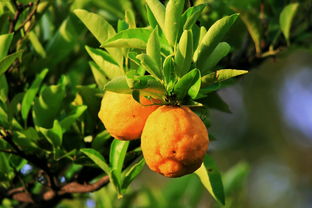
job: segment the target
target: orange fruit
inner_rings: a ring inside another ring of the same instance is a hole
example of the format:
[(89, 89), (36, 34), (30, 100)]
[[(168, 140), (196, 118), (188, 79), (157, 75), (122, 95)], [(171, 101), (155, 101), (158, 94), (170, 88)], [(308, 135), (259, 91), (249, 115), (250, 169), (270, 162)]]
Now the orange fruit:
[(101, 107), (98, 115), (100, 119), (104, 125), (106, 129), (114, 138), (122, 140), (131, 140), (135, 139), (140, 138), (146, 120), (149, 115), (158, 107), (157, 105), (145, 106), (146, 105), (154, 104), (143, 96), (140, 100), (142, 104), (136, 102), (130, 94), (123, 94), (107, 91), (104, 95), (101, 103)]
[(193, 172), (201, 166), (204, 156), (207, 151), (209, 142), (207, 129), (201, 119), (192, 111), (188, 107), (166, 106), (161, 106), (152, 113), (147, 120), (141, 136), (141, 146), (144, 158), (150, 169), (163, 175), (169, 177), (179, 177)]

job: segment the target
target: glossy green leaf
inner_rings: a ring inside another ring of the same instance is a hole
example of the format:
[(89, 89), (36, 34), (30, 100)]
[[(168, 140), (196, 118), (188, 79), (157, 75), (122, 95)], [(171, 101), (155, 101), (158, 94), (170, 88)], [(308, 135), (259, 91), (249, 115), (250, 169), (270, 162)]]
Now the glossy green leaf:
[(110, 161), (110, 166), (113, 170), (114, 168), (120, 175), (122, 170), (124, 161), (129, 144), (129, 141), (123, 141), (115, 139), (114, 139), (112, 143), (111, 143), (109, 159)]
[(101, 49), (97, 49), (86, 46), (86, 49), (88, 53), (90, 56), (101, 69), (101, 71), (105, 74), (108, 79), (112, 79), (116, 77), (121, 76), (124, 74), (123, 70), (118, 65), (116, 61), (105, 51)]
[(191, 31), (187, 30), (186, 30), (183, 32), (178, 45), (177, 50), (175, 57), (175, 70), (178, 76), (181, 77), (190, 70), (191, 62), (192, 64), (193, 45), (193, 35)]
[(40, 131), (53, 146), (55, 148), (60, 147), (62, 145), (63, 135), (63, 131), (61, 126), (58, 120), (54, 120), (53, 125), (53, 127), (51, 129), (39, 128)]
[(221, 19), (215, 22), (209, 29), (200, 42), (196, 50), (195, 51), (193, 58), (196, 63), (196, 66), (201, 70), (205, 69), (207, 64), (207, 58), (222, 39), (229, 30), (236, 20), (238, 16), (238, 14), (232, 14), (234, 15), (224, 17)]
[(169, 2), (167, 4), (165, 14), (165, 18), (164, 33), (169, 44), (170, 45), (173, 47), (176, 43), (180, 29), (180, 22), (182, 13), (184, 6), (184, 0), (169, 0)]
[(40, 41), (37, 36), (35, 32), (31, 31), (28, 33), (28, 37), (35, 51), (43, 58), (47, 57), (46, 56), (46, 52)]
[(145, 49), (146, 47), (147, 42), (150, 35), (151, 31), (150, 29), (140, 28), (133, 28), (135, 29), (130, 29), (124, 30), (118, 33), (114, 36), (103, 42), (101, 46), (107, 48), (113, 47), (122, 48), (132, 48)]
[(132, 165), (131, 165), (129, 169), (125, 171), (122, 186), (122, 191), (125, 192), (125, 191), (130, 184), (142, 171), (145, 165), (145, 161), (143, 157), (142, 156), (139, 160)]
[(193, 69), (182, 77), (175, 85), (174, 88), (174, 92), (179, 100), (183, 100), (184, 97), (188, 94), (193, 98), (195, 98), (197, 95), (199, 91), (200, 87), (200, 71), (197, 69)]
[(129, 24), (125, 21), (123, 20), (118, 20), (117, 27), (117, 32), (120, 32), (129, 28)]
[(146, 5), (145, 4), (146, 10), (146, 14), (148, 21), (149, 25), (153, 28), (154, 28), (158, 25), (157, 21), (154, 16), (152, 12), (148, 6)]
[(202, 72), (202, 76), (203, 76), (212, 71), (213, 71), (214, 68), (222, 58), (226, 56), (230, 52), (231, 48), (231, 47), (228, 43), (224, 42), (220, 42), (212, 52), (207, 59), (207, 63), (205, 67), (201, 72)]
[(89, 148), (83, 148), (79, 150), (87, 156), (99, 167), (108, 175), (110, 174), (111, 170), (109, 166), (106, 162), (103, 156), (97, 151), (93, 149)]
[(152, 59), (156, 64), (158, 68), (158, 71), (160, 71), (161, 67), (161, 61), (160, 48), (160, 44), (158, 34), (158, 28), (156, 27), (152, 32), (148, 40), (146, 50), (146, 54), (152, 58)]
[[(114, 36), (116, 33), (112, 25), (107, 22), (104, 17), (98, 14), (90, 12), (81, 9), (77, 9), (73, 11), (77, 16), (83, 23), (93, 35), (101, 44), (107, 40), (108, 39)], [(119, 65), (121, 65), (123, 60), (122, 54), (120, 49), (116, 48), (110, 48), (106, 50), (110, 53), (110, 54), (116, 61)]]
[(118, 64), (110, 54), (105, 51), (100, 49), (96, 49), (88, 46), (85, 46), (86, 49), (88, 53), (94, 60), (99, 59), (97, 56), (99, 56), (104, 60), (108, 62), (117, 66), (118, 66)]
[(164, 67), (163, 65), (164, 73), (164, 80), (167, 91), (170, 92), (173, 90), (175, 82), (177, 81), (176, 71), (175, 69), (175, 65), (174, 61), (173, 56), (168, 56), (164, 61)]
[(225, 197), (223, 185), (221, 175), (217, 168), (215, 163), (213, 159), (209, 156), (205, 155), (204, 161), (200, 168), (199, 169), (195, 171), (195, 173), (199, 178), (204, 186), (217, 201), (224, 205), (225, 203)]
[(129, 9), (125, 11), (125, 20), (128, 24), (130, 29), (131, 28), (136, 28), (135, 14), (134, 13), (132, 10)]
[(248, 71), (246, 70), (228, 69), (222, 69), (215, 72), (210, 73), (206, 75), (201, 78), (202, 80), (202, 87), (205, 87), (209, 85), (213, 84), (217, 82), (221, 82), (231, 78), (234, 77), (248, 73)]
[(98, 14), (86, 11), (86, 10), (81, 9), (77, 9), (73, 11), (77, 16), (100, 43), (102, 43), (106, 41), (106, 40), (114, 35), (115, 35), (115, 31), (112, 25), (111, 25), (106, 21), (104, 17)]
[(1, 59), (6, 56), (7, 56), (7, 54), (13, 38), (13, 33), (9, 33), (11, 34), (4, 34), (0, 35), (0, 59)]
[(52, 85), (44, 88), (41, 92), (39, 97), (35, 99), (33, 109), (33, 116), (35, 124), (38, 126), (46, 128), (51, 128), (53, 124), (53, 121), (57, 116), (62, 107), (63, 101), (65, 97), (65, 87), (60, 85)]
[(141, 54), (136, 57), (137, 58), (141, 61), (141, 65), (145, 68), (146, 71), (156, 78), (157, 78), (161, 79), (162, 77), (161, 71), (159, 69), (156, 64), (151, 57), (146, 54)]
[(108, 82), (108, 78), (102, 69), (94, 62), (90, 61), (89, 64), (91, 70), (95, 81), (100, 89), (103, 90), (106, 83)]
[(165, 15), (166, 9), (162, 3), (158, 0), (146, 0), (146, 2), (153, 15), (157, 21), (160, 27), (164, 32), (165, 24)]
[(78, 106), (75, 106), (73, 110), (67, 114), (65, 118), (63, 118), (60, 122), (60, 124), (63, 130), (64, 131), (68, 130), (73, 123), (86, 111), (87, 107), (88, 106), (82, 105)]
[(17, 58), (21, 57), (21, 56), (23, 52), (24, 51), (18, 51), (14, 53), (4, 57), (0, 60), (0, 76), (10, 67)]
[(119, 93), (131, 93), (131, 90), (128, 85), (126, 76), (119, 76), (121, 77), (117, 77), (110, 81), (105, 85), (104, 89), (108, 91), (111, 91)]
[(22, 105), (21, 112), (23, 120), (26, 121), (34, 99), (36, 95), (39, 90), (41, 84), (47, 74), (49, 70), (48, 69), (44, 69), (41, 73), (37, 75), (35, 80), (33, 82), (30, 87), (26, 92), (24, 96), (22, 101)]
[(208, 5), (206, 4), (199, 4), (201, 5), (194, 6), (189, 8), (183, 13), (182, 18), (185, 19), (185, 24), (184, 22), (183, 30), (190, 30), (196, 22), (200, 16), (203, 9)]
[(289, 43), (290, 33), (292, 23), (295, 16), (297, 12), (299, 7), (299, 3), (292, 3), (284, 7), (280, 15), (279, 20), (280, 26), (283, 33), (288, 43)]

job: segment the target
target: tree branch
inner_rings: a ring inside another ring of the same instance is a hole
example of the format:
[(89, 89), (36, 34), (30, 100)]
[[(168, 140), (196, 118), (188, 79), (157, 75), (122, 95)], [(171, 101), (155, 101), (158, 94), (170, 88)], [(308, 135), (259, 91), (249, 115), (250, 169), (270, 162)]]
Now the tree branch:
[[(42, 199), (41, 200), (46, 202), (54, 200), (56, 198), (60, 199), (63, 196), (65, 196), (69, 194), (80, 193), (84, 193), (93, 192), (98, 190), (103, 187), (109, 183), (109, 178), (108, 176), (104, 176), (101, 178), (96, 182), (92, 184), (87, 183), (83, 184), (80, 184), (76, 182), (71, 182), (61, 187), (59, 191), (55, 191), (51, 189), (43, 193), (42, 197), (38, 197)], [(9, 197), (15, 200), (25, 203), (35, 203), (35, 201), (31, 195), (25, 189), (25, 187), (17, 187), (19, 188), (15, 188), (8, 191), (8, 197)]]

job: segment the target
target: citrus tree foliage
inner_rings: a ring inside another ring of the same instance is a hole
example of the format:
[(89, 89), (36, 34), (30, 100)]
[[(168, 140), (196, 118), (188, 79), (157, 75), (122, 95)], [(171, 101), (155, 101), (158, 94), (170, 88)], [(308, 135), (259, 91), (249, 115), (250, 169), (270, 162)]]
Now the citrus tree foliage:
[[(124, 196), (125, 201), (130, 204), (131, 193), (127, 193), (127, 187), (138, 175), (145, 165), (140, 148), (140, 141), (123, 141), (115, 140), (109, 135), (100, 122), (97, 115), (104, 90), (126, 93), (131, 93), (139, 103), (140, 94), (155, 96), (149, 89), (156, 89), (165, 92), (158, 98), (167, 104), (195, 106), (194, 110), (202, 117), (208, 128), (211, 122), (209, 119), (209, 110), (213, 108), (227, 113), (231, 110), (216, 91), (236, 81), (236, 76), (243, 75), (266, 59), (276, 56), (290, 47), (303, 47), (312, 40), (311, 25), (303, 19), (310, 17), (312, 5), (309, 0), (299, 2), (274, 0), (267, 1), (253, 0), (220, 0), (210, 1), (200, 0), (194, 1), (172, 0), (168, 1), (150, 0), (74, 0), (70, 1), (34, 0), (1, 0), (0, 5), (0, 183), (0, 199), (3, 207), (19, 206), (32, 207), (52, 207), (60, 203), (63, 199), (76, 197), (80, 194), (96, 191), (111, 182), (115, 195), (102, 193), (108, 197)], [(201, 167), (195, 172), (203, 185), (220, 205), (225, 203), (227, 198), (242, 182), (248, 170), (247, 164), (239, 164), (224, 175), (223, 180), (215, 162), (208, 153)], [(182, 198), (185, 189), (175, 188)], [(167, 197), (174, 193), (168, 190)], [(113, 199), (104, 203), (113, 203)]]

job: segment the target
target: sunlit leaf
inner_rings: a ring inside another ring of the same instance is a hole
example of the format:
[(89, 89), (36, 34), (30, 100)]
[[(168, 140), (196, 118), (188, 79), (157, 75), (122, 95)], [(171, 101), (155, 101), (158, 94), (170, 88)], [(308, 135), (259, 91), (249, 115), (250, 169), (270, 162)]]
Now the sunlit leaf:
[(210, 156), (206, 155), (203, 163), (199, 169), (195, 171), (195, 173), (199, 178), (204, 186), (217, 201), (224, 205), (225, 203), (225, 197), (223, 185), (221, 175), (217, 168), (215, 163), (213, 159)]
[(79, 150), (90, 158), (95, 164), (99, 167), (108, 175), (109, 175), (111, 170), (109, 166), (106, 162), (104, 158), (100, 153), (93, 149), (89, 148), (83, 148)]
[(238, 14), (232, 14), (234, 15), (224, 17), (221, 19), (217, 21), (212, 25), (199, 43), (198, 47), (195, 51), (193, 58), (196, 63), (196, 66), (201, 70), (205, 69), (207, 64), (208, 64), (207, 60), (207, 56), (211, 54), (211, 53), (218, 44), (229, 30), (236, 20), (238, 16)]
[(180, 22), (182, 13), (184, 6), (184, 0), (169, 0), (169, 2), (167, 4), (165, 14), (165, 18), (164, 33), (169, 44), (170, 45), (173, 47), (175, 44), (177, 40), (179, 31), (180, 29)]
[(164, 32), (165, 24), (165, 14), (166, 10), (163, 4), (158, 0), (146, 0), (146, 2), (153, 15), (157, 21), (159, 26)]
[(192, 60), (193, 48), (193, 35), (191, 31), (187, 30), (186, 30), (183, 32), (178, 45), (177, 50), (175, 57), (175, 70), (178, 76), (181, 77), (187, 72), (189, 71), (191, 64)]
[(288, 43), (289, 43), (290, 33), (292, 23), (295, 16), (299, 7), (299, 3), (292, 3), (283, 8), (283, 9), (280, 15), (279, 20), (280, 26), (283, 33)]
[(202, 87), (205, 87), (209, 85), (217, 82), (221, 82), (231, 78), (234, 77), (248, 73), (248, 71), (246, 70), (228, 69), (222, 69), (215, 72), (210, 73), (206, 75), (201, 78), (202, 80)]
[(113, 47), (122, 48), (132, 48), (145, 49), (146, 47), (147, 42), (150, 35), (151, 31), (150, 29), (140, 28), (133, 28), (135, 29), (130, 29), (124, 30), (118, 33), (114, 36), (103, 42), (101, 46), (107, 48)]

